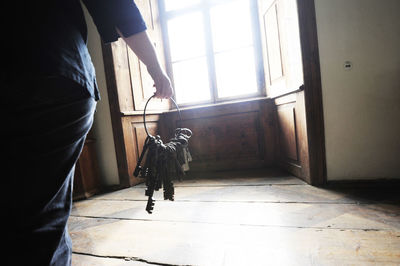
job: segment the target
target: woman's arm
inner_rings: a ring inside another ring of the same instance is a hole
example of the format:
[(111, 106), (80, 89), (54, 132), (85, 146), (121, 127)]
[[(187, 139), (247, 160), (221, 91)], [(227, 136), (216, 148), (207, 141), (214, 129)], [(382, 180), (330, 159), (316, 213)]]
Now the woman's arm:
[(146, 66), (148, 72), (154, 81), (154, 85), (156, 89), (155, 96), (158, 98), (167, 98), (171, 97), (173, 93), (171, 83), (169, 78), (163, 69), (158, 58), (154, 47), (148, 36), (146, 31), (140, 32), (125, 38), (118, 30), (118, 32), (127, 44), (137, 56)]

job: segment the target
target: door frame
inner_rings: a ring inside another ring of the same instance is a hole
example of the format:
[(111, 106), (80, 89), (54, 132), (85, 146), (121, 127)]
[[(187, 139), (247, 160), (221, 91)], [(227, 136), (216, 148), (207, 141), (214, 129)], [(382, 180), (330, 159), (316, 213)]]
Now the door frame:
[(310, 185), (321, 186), (325, 185), (327, 181), (326, 168), (325, 136), (324, 129), (324, 125), (321, 76), (316, 18), (315, 5), (314, 0), (297, 0), (298, 13), (300, 37), (302, 56), (304, 83), (304, 94), (307, 134), (309, 158), (310, 180)]

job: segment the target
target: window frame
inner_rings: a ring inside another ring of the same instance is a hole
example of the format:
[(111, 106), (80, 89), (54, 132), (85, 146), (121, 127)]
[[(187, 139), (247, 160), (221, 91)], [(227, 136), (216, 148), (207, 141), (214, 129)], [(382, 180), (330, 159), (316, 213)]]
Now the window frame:
[[(197, 4), (176, 10), (166, 11), (165, 7), (164, 0), (158, 0), (158, 2), (160, 13), (160, 20), (164, 49), (164, 53), (166, 66), (166, 70), (170, 78), (174, 88), (174, 79), (172, 67), (172, 62), (169, 43), (170, 43), (167, 25), (168, 20), (194, 12), (199, 12), (203, 15), (204, 23), (205, 48), (206, 52), (205, 56), (206, 58), (209, 80), (209, 86), (211, 98), (205, 101), (198, 101), (187, 103), (178, 103), (179, 106), (185, 107), (208, 104), (216, 104), (224, 102), (246, 100), (253, 98), (266, 97), (266, 89), (261, 34), (259, 22), (259, 16), (257, 0), (249, 0), (252, 31), (253, 51), (254, 55), (255, 71), (257, 87), (257, 92), (243, 95), (224, 97), (218, 97), (218, 93), (215, 60), (215, 54), (213, 47), (212, 30), (210, 12), (211, 7), (221, 4), (231, 2), (236, 0), (202, 0)], [(182, 61), (191, 60), (189, 59), (184, 59)]]

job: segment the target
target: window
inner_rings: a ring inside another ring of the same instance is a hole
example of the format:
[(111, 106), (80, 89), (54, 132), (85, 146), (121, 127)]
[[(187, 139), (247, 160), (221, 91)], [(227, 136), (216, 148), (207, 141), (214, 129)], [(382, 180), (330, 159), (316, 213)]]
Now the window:
[(256, 0), (160, 0), (166, 49), (167, 62), (175, 90), (175, 96), (178, 104), (188, 104), (211, 103), (240, 98), (258, 96), (264, 94), (262, 89), (264, 77), (262, 66), (262, 62)]

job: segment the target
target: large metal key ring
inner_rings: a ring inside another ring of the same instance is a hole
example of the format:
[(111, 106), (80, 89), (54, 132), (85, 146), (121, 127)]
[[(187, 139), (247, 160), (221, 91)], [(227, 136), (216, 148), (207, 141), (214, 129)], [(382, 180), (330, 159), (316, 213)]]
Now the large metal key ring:
[[(155, 95), (152, 95), (147, 101), (145, 105), (144, 111), (143, 114), (143, 122), (145, 130), (146, 133), (148, 137), (152, 137), (153, 136), (149, 134), (146, 124), (146, 110), (147, 106), (151, 99), (155, 97)], [(178, 111), (180, 120), (182, 120), (181, 113), (179, 108), (177, 104), (172, 97), (168, 98), (173, 102), (175, 106)]]

